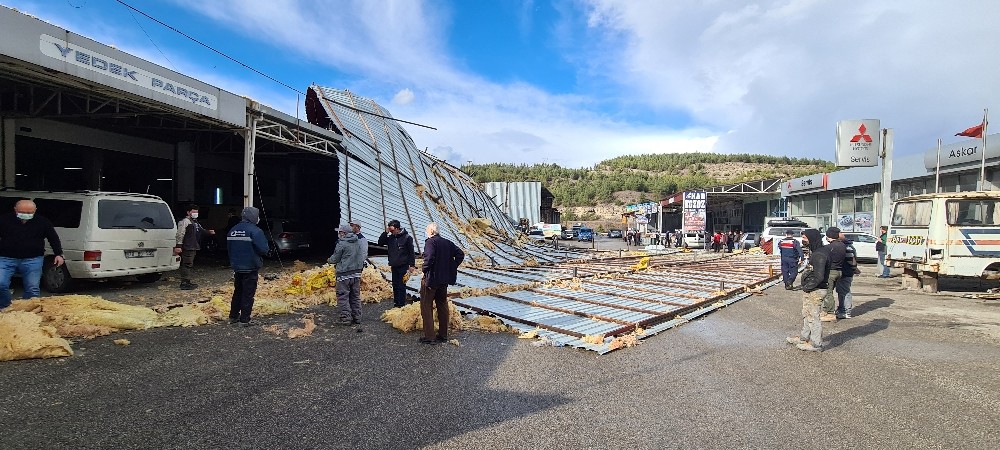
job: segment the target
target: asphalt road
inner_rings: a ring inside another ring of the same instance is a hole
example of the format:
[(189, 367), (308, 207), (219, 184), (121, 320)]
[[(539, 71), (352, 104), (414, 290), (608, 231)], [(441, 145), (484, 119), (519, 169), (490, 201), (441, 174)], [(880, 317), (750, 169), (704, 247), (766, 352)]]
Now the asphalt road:
[[(898, 291), (898, 281), (872, 278), (873, 268), (855, 281), (855, 318), (825, 326), (826, 350), (819, 354), (801, 352), (783, 342), (800, 327), (800, 292), (774, 288), (647, 340), (640, 346), (603, 355), (568, 348), (536, 347), (509, 334), (458, 333), (461, 346), (418, 344), (416, 334), (402, 334), (376, 319), (387, 303), (366, 307), (361, 330), (333, 325), (336, 315), (327, 307), (316, 308), (318, 327), (313, 336), (294, 340), (278, 338), (257, 328), (239, 329), (226, 324), (124, 333), (73, 344), (78, 354), (69, 358), (0, 363), (0, 448), (676, 448), (998, 448), (1000, 423), (1000, 302)], [(263, 318), (263, 324), (295, 324), (301, 314)], [(111, 342), (124, 336), (132, 342), (124, 348)]]

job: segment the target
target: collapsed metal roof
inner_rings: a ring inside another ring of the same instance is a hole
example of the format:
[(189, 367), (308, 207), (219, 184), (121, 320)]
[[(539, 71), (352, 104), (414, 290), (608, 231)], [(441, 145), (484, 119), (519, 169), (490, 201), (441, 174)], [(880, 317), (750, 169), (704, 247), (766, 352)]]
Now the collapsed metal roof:
[(531, 244), (514, 228), (514, 224), (470, 177), (455, 167), (418, 149), (410, 136), (388, 111), (370, 99), (358, 96), (346, 90), (338, 90), (312, 85), (307, 93), (306, 110), (309, 123), (343, 134), (342, 144), (346, 153), (340, 165), (339, 191), (342, 223), (355, 219), (369, 235), (380, 233), (389, 220), (397, 220), (414, 235), (418, 253), (422, 250), (423, 242), (413, 231), (422, 232), (428, 223), (437, 222), (441, 235), (452, 240), (466, 252), (472, 262), (505, 265), (515, 265), (550, 262), (587, 257), (585, 252), (569, 251), (553, 253)]
[[(398, 219), (405, 229), (422, 230), (427, 223), (437, 221), (441, 235), (452, 240), (466, 252), (468, 262), (460, 267), (457, 286), (451, 296), (456, 305), (465, 310), (498, 317), (518, 330), (537, 333), (542, 342), (557, 346), (571, 346), (604, 353), (620, 348), (745, 297), (775, 281), (777, 260), (767, 255), (724, 257), (669, 251), (645, 260), (639, 257), (536, 245), (526, 240), (491, 198), (466, 173), (420, 150), (391, 114), (372, 100), (344, 91), (314, 86), (307, 92), (306, 109), (309, 122), (341, 134), (345, 155), (340, 166), (339, 191), (342, 221), (358, 220), (365, 231), (380, 232), (388, 220)], [(421, 278), (414, 275), (406, 285), (411, 292), (418, 292)], [(424, 243), (415, 238), (418, 253)], [(385, 265), (384, 256), (373, 260)]]

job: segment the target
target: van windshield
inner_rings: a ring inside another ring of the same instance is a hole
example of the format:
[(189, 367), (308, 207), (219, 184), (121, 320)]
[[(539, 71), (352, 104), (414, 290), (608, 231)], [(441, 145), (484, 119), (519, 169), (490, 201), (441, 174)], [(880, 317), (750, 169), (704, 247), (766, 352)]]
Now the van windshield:
[(928, 226), (930, 222), (931, 212), (931, 200), (924, 201), (900, 202), (895, 205), (892, 219), (892, 226)]
[(170, 229), (174, 227), (173, 218), (167, 205), (163, 203), (119, 199), (103, 199), (98, 201), (98, 227), (102, 229), (116, 229), (126, 228), (149, 229)]
[(774, 227), (769, 230), (768, 234), (772, 236), (785, 236), (786, 231), (791, 230), (793, 237), (801, 237), (801, 228), (781, 227)]
[(949, 225), (995, 225), (1000, 224), (1000, 201), (992, 200), (948, 200), (946, 204), (947, 216)]

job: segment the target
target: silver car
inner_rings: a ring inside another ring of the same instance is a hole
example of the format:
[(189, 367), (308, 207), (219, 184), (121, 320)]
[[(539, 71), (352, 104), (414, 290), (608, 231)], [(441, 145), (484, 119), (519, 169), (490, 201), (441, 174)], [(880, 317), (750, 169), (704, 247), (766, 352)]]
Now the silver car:
[(311, 234), (307, 231), (296, 221), (285, 219), (268, 219), (264, 227), (265, 235), (268, 235), (269, 245), (268, 257), (273, 258), (278, 256), (278, 254), (286, 254), (294, 252), (307, 251), (311, 249)]

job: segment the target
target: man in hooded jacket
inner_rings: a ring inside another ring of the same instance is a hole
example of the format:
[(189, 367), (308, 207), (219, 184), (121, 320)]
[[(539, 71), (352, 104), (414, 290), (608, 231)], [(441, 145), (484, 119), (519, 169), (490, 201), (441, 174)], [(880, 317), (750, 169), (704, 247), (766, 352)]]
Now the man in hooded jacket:
[(817, 229), (808, 229), (803, 231), (803, 243), (810, 250), (809, 262), (803, 274), (801, 282), (802, 296), (802, 327), (800, 335), (786, 338), (787, 343), (794, 345), (801, 350), (818, 352), (822, 350), (822, 322), (820, 318), (822, 303), (825, 292), (820, 289), (827, 287), (830, 270), (830, 251), (829, 246), (823, 246), (822, 235)]
[(361, 317), (360, 286), (360, 280), (365, 261), (358, 244), (358, 238), (351, 226), (345, 224), (338, 228), (339, 241), (332, 256), (328, 259), (329, 263), (335, 264), (338, 306), (340, 310), (340, 324), (344, 325), (351, 324), (360, 324)]
[(258, 282), (258, 272), (263, 263), (261, 256), (266, 255), (268, 251), (268, 242), (262, 230), (256, 225), (259, 221), (259, 209), (252, 207), (247, 207), (242, 210), (241, 220), (230, 228), (227, 234), (227, 248), (231, 266), (234, 273), (234, 288), (229, 316), (230, 323), (239, 323), (243, 326), (250, 326), (250, 319)]
[[(388, 262), (391, 269), (391, 276), (393, 292), (394, 307), (402, 307), (406, 305), (406, 287), (404, 279), (408, 272), (412, 273), (416, 270), (413, 239), (401, 225), (398, 220), (392, 220), (387, 224), (385, 244), (387, 248)], [(384, 245), (381, 236), (378, 245)]]

